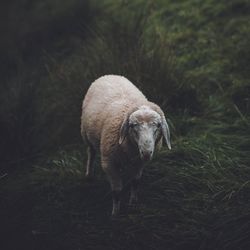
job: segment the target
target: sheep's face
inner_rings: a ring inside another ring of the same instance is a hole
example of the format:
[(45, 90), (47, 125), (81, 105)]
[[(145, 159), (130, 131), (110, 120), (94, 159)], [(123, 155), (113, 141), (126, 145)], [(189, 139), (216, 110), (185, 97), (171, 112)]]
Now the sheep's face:
[(130, 115), (129, 120), (129, 131), (128, 131), (130, 139), (134, 141), (137, 145), (139, 150), (140, 156), (143, 161), (147, 161), (152, 159), (156, 143), (160, 138), (162, 134), (161, 130), (162, 122), (161, 116), (155, 111), (146, 106), (142, 106), (137, 110)]

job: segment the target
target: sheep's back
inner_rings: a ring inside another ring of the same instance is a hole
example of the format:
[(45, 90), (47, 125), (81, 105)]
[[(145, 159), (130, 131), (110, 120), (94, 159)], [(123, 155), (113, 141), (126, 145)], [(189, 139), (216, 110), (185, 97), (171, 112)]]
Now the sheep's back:
[(134, 107), (134, 106), (143, 105), (147, 100), (140, 90), (133, 85), (129, 80), (124, 77), (120, 76), (112, 75), (109, 75), (98, 78), (95, 82), (93, 82), (88, 90), (83, 102), (82, 113), (82, 123), (81, 125), (82, 133), (87, 133), (88, 139), (93, 141), (93, 144), (97, 144), (97, 147), (101, 136), (102, 128), (106, 122), (111, 123), (117, 123), (112, 126), (114, 127), (118, 123), (122, 122), (122, 118), (123, 118), (127, 110)]

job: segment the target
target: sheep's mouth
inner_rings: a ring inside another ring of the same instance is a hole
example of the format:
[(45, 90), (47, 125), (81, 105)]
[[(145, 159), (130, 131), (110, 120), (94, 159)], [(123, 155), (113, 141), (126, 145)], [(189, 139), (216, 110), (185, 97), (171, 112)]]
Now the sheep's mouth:
[(140, 151), (140, 154), (141, 160), (147, 162), (145, 161), (150, 161), (152, 158), (153, 154), (152, 150), (151, 152), (146, 152)]

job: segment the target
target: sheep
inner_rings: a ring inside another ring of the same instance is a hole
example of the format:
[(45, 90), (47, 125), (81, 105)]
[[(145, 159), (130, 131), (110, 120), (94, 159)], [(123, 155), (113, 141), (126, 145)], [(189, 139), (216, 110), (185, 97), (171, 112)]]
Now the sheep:
[(131, 187), (129, 203), (131, 206), (136, 204), (138, 185), (141, 178), (145, 163), (152, 159), (155, 148), (160, 149), (162, 145), (163, 136), (169, 149), (171, 149), (169, 128), (163, 112), (159, 106), (154, 103), (148, 101), (141, 91), (126, 78), (118, 75), (106, 75), (99, 78), (91, 84), (83, 100), (81, 122), (81, 134), (87, 145), (87, 154), (88, 156), (86, 170), (86, 177), (93, 177), (93, 163), (97, 151), (100, 151), (101, 157), (101, 165), (107, 177), (111, 187), (113, 204), (112, 211), (112, 216), (118, 215), (120, 210), (120, 198), (123, 187), (122, 178), (122, 172), (124, 171), (128, 173), (131, 179)]

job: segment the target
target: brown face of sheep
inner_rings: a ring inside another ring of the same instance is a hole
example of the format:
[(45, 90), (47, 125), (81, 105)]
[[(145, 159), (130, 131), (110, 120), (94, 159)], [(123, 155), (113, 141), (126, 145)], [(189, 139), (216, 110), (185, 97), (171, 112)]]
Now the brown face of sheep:
[(155, 111), (146, 106), (142, 106), (137, 110), (130, 115), (123, 123), (119, 143), (121, 144), (127, 135), (128, 135), (130, 139), (137, 145), (142, 161), (148, 161), (152, 159), (156, 143), (158, 142), (163, 135), (166, 139), (169, 148), (171, 148), (169, 130), (165, 118), (163, 118)]

